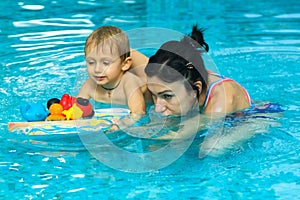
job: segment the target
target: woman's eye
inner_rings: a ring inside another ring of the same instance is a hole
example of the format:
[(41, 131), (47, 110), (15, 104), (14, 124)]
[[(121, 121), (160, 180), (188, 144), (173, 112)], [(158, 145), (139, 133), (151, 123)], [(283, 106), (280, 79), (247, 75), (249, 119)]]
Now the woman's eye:
[(163, 97), (163, 99), (169, 100), (173, 98), (174, 95), (166, 94), (164, 94)]

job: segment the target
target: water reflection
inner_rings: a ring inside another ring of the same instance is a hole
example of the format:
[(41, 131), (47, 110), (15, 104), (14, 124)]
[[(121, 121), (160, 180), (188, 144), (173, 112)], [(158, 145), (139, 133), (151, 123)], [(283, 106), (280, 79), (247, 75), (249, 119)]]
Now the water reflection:
[(42, 26), (50, 26), (61, 27), (59, 26), (68, 27), (92, 27), (95, 25), (88, 19), (75, 19), (57, 18), (50, 18), (48, 19), (38, 19), (34, 20), (22, 21), (13, 22), (13, 25), (18, 28), (21, 27)]

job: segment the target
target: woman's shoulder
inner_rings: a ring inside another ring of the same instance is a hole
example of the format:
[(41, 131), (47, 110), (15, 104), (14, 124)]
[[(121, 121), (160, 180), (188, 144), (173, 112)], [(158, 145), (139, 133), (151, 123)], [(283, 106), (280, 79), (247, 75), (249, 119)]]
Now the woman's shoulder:
[(214, 110), (214, 107), (229, 112), (235, 111), (237, 109), (245, 108), (250, 105), (249, 104), (249, 97), (247, 91), (237, 82), (229, 78), (222, 76), (218, 77), (220, 78), (214, 78), (215, 81), (211, 83), (210, 91), (208, 95), (210, 95), (210, 102), (207, 103), (207, 106), (211, 108), (208, 109)]
[(215, 84), (213, 87), (213, 93), (212, 95), (219, 97), (219, 96), (223, 96), (228, 100), (232, 100), (237, 96), (244, 95), (244, 88), (237, 82), (236, 81), (229, 78), (217, 78), (215, 82), (211, 84)]
[(220, 92), (226, 90), (228, 92), (232, 91), (230, 92), (235, 93), (233, 92), (237, 90), (239, 91), (242, 86), (239, 83), (232, 79), (228, 77), (215, 73), (209, 73), (209, 87), (215, 91), (219, 91)]
[(141, 78), (140, 78), (136, 75), (132, 73), (129, 71), (128, 71), (125, 73), (124, 74), (122, 78), (124, 81), (124, 83), (129, 83), (133, 84), (142, 85), (142, 83), (143, 83)]

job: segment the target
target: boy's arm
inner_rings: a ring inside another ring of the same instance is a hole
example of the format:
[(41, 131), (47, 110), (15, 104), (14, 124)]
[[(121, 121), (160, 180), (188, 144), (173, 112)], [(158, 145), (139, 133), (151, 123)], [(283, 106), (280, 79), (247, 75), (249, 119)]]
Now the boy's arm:
[(127, 103), (130, 110), (131, 114), (136, 114), (141, 115), (145, 114), (145, 111), (146, 109), (144, 96), (142, 90), (141, 84), (139, 80), (133, 80), (138, 78), (133, 78), (129, 81), (127, 82), (125, 87), (126, 89), (125, 93), (127, 97)]
[(128, 80), (125, 84), (125, 92), (127, 99), (127, 104), (130, 111), (130, 115), (127, 117), (123, 118), (119, 120), (115, 120), (115, 122), (110, 128), (107, 132), (115, 131), (119, 129), (124, 129), (132, 125), (138, 121), (146, 112), (146, 108), (145, 101), (142, 90), (140, 85), (140, 81), (137, 76), (136, 78), (133, 74), (131, 78), (126, 79)]
[(117, 126), (121, 128), (127, 127), (133, 124), (137, 121), (145, 114), (146, 110), (146, 108), (144, 96), (142, 90), (142, 83), (140, 79), (134, 75), (130, 73), (126, 73), (123, 77), (124, 81), (125, 81), (124, 86), (125, 93), (127, 100), (127, 105), (130, 111), (130, 116), (123, 118), (116, 123)]
[(90, 93), (91, 89), (91, 82), (90, 82), (91, 80), (89, 79), (88, 78), (82, 86), (77, 96), (77, 97), (81, 97), (86, 99), (90, 99), (91, 97)]

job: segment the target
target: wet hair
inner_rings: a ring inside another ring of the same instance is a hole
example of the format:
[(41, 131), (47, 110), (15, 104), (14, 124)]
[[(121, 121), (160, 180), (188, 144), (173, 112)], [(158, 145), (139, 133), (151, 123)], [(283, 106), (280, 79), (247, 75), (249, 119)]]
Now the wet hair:
[(94, 48), (98, 48), (99, 44), (103, 49), (105, 45), (106, 46), (110, 47), (110, 51), (112, 52), (115, 50), (117, 50), (120, 57), (123, 62), (127, 57), (131, 56), (130, 55), (130, 49), (129, 40), (125, 32), (118, 28), (114, 26), (102, 26), (93, 31), (88, 37), (86, 41), (84, 50), (85, 54), (85, 57)]
[[(204, 29), (198, 29), (197, 25), (194, 25), (191, 34), (183, 37), (180, 41), (169, 41), (163, 44), (157, 52), (152, 56), (150, 58), (145, 70), (146, 75), (150, 77), (155, 76), (168, 83), (171, 83), (180, 80), (185, 79), (185, 85), (186, 89), (191, 88), (198, 91), (194, 84), (197, 80), (202, 82), (202, 92), (206, 91), (208, 79), (208, 73), (205, 68), (201, 53), (208, 52), (209, 48), (208, 44), (204, 40), (203, 33)], [(197, 93), (198, 98), (201, 95)]]

